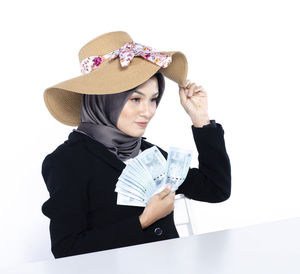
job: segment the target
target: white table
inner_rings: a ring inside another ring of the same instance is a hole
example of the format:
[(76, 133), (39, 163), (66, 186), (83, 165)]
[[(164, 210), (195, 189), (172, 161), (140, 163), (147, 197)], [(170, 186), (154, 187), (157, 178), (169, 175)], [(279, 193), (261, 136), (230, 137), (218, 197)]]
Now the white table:
[(290, 274), (300, 274), (300, 218), (284, 220), (241, 228), (232, 229), (192, 236), (187, 238), (175, 239), (140, 245), (81, 255), (46, 261), (27, 264), (8, 269), (5, 273), (58, 274), (62, 273), (79, 274), (101, 273), (110, 274), (116, 273), (129, 274), (147, 274), (166, 273), (171, 274), (184, 273), (191, 274), (195, 273), (216, 274), (268, 274), (275, 274), (279, 273)]

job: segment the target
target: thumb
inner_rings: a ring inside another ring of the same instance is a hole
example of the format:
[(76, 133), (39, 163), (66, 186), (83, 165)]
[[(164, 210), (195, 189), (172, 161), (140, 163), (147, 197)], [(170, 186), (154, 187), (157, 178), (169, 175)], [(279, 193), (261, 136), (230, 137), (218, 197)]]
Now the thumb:
[(159, 198), (162, 199), (166, 197), (170, 192), (172, 187), (171, 186), (169, 183), (166, 188), (162, 191), (159, 193), (158, 194)]
[(186, 101), (186, 97), (185, 90), (183, 87), (180, 87), (179, 91), (179, 95), (181, 102), (185, 102)]

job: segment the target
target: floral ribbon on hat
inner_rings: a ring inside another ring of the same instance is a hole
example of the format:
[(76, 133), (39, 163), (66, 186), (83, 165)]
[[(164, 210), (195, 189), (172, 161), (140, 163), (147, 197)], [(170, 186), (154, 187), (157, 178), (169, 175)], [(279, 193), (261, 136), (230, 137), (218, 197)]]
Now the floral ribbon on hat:
[(156, 51), (152, 48), (138, 43), (133, 42), (129, 42), (120, 48), (112, 52), (102, 56), (91, 56), (82, 60), (81, 65), (81, 72), (85, 74), (95, 70), (98, 66), (106, 60), (112, 60), (119, 56), (120, 60), (121, 67), (127, 67), (131, 61), (135, 56), (140, 56), (153, 63), (165, 69), (172, 61), (172, 57), (168, 55)]

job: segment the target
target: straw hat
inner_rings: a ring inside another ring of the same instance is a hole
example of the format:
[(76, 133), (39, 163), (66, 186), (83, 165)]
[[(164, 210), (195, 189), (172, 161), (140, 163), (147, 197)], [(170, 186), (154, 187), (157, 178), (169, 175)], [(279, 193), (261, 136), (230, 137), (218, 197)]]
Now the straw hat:
[(72, 126), (77, 126), (80, 122), (81, 100), (81, 94), (110, 94), (119, 93), (133, 88), (145, 82), (159, 70), (163, 73), (163, 75), (181, 85), (185, 84), (188, 67), (187, 60), (184, 54), (178, 51), (163, 51), (157, 52), (153, 48), (134, 42), (127, 32), (117, 31), (103, 34), (90, 41), (79, 50), (79, 59), (83, 75), (64, 81), (48, 88), (44, 92), (44, 101), (49, 111), (53, 117), (64, 124)]

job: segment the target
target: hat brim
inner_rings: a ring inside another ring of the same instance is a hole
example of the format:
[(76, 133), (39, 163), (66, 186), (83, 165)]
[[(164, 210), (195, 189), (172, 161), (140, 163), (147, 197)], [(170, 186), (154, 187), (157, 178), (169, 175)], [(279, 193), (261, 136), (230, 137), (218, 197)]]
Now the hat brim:
[(53, 117), (64, 124), (72, 126), (77, 126), (80, 122), (81, 100), (81, 94), (110, 94), (119, 93), (133, 88), (145, 82), (159, 70), (168, 78), (181, 85), (185, 83), (187, 75), (188, 67), (187, 61), (185, 55), (178, 51), (161, 52), (162, 53), (172, 56), (172, 61), (167, 68), (163, 68), (139, 56), (134, 57), (128, 66), (123, 68), (121, 67), (119, 58), (109, 61), (108, 60), (101, 64), (98, 68), (91, 72), (59, 83), (46, 89), (44, 93), (44, 101), (49, 111)]

